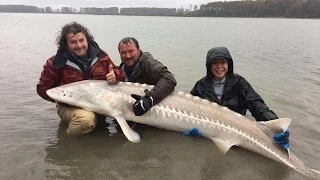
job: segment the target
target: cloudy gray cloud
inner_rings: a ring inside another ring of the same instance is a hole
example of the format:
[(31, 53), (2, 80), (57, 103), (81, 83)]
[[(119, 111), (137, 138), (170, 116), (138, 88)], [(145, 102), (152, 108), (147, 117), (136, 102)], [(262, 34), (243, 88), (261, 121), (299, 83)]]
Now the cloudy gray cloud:
[(185, 8), (189, 8), (190, 4), (194, 5), (198, 5), (205, 4), (209, 2), (215, 1), (217, 0), (133, 0), (135, 1), (129, 0), (0, 0), (0, 4), (15, 4), (34, 5), (39, 7), (43, 7), (47, 6), (56, 7), (70, 6), (75, 8), (86, 7), (108, 7), (112, 6), (123, 7), (159, 7), (174, 8), (178, 8), (182, 6)]

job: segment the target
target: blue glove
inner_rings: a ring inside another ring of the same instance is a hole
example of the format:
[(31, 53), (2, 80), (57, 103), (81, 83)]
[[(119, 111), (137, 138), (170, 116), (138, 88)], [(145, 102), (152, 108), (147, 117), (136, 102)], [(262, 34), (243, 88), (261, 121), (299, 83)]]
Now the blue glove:
[(201, 137), (202, 135), (198, 130), (197, 128), (193, 128), (189, 131), (183, 132), (183, 134), (188, 136), (191, 135), (189, 136)]
[(133, 110), (136, 116), (141, 116), (147, 112), (153, 105), (153, 99), (149, 94), (148, 96), (149, 92), (147, 89), (143, 91), (147, 94), (145, 96), (141, 96), (136, 94), (131, 94), (131, 97), (135, 99), (136, 101), (133, 105)]
[(284, 150), (285, 149), (289, 148), (289, 138), (290, 134), (288, 128), (285, 132), (277, 134), (275, 134), (273, 138), (274, 138), (275, 142), (280, 145), (283, 146)]

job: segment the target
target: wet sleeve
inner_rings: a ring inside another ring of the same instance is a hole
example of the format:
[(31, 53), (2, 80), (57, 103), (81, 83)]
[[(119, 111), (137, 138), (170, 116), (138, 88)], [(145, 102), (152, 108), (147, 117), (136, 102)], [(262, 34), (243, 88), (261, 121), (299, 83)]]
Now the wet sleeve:
[(271, 110), (268, 108), (264, 101), (261, 97), (252, 87), (244, 78), (241, 80), (242, 88), (243, 88), (242, 92), (241, 92), (245, 99), (245, 103), (247, 106), (247, 107), (253, 116), (256, 120), (257, 121), (267, 121), (269, 120), (278, 119), (277, 115)]
[(38, 95), (44, 99), (49, 101), (54, 102), (54, 100), (49, 97), (46, 93), (46, 91), (50, 89), (59, 85), (59, 70), (54, 69), (52, 64), (53, 60), (53, 57), (48, 60), (47, 61), (43, 68), (43, 70), (39, 79), (39, 81), (37, 85), (37, 91)]
[(198, 80), (192, 89), (190, 93), (191, 95), (195, 96), (199, 96), (200, 98), (200, 92), (198, 90), (199, 82)]
[(176, 84), (176, 80), (173, 74), (168, 70), (166, 66), (165, 66), (160, 62), (154, 59), (153, 58), (152, 63), (148, 62), (147, 72), (149, 81), (155, 82), (152, 84), (155, 84), (154, 88), (150, 91), (150, 95), (154, 98), (154, 104), (156, 104), (163, 100), (165, 98), (174, 91)]

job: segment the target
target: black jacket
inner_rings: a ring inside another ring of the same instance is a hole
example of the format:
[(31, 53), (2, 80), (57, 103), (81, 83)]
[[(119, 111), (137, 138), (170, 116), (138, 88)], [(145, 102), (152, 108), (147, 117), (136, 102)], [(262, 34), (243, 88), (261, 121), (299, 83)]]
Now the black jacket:
[[(140, 59), (138, 63), (134, 68), (132, 75), (128, 80), (126, 77), (126, 81), (133, 82), (143, 83), (151, 85), (155, 85), (148, 95), (151, 95), (154, 99), (154, 104), (158, 103), (174, 91), (176, 84), (176, 82), (175, 78), (171, 72), (160, 62), (158, 60), (154, 59), (150, 53), (141, 51), (141, 55)], [(125, 72), (123, 63), (121, 63), (119, 67), (121, 71)]]
[[(247, 108), (253, 116), (258, 121), (266, 121), (276, 119), (278, 119), (277, 115), (271, 110), (267, 107), (263, 100), (260, 96), (245, 79), (241, 76), (233, 73), (233, 61), (231, 56), (227, 48), (223, 47), (219, 47), (209, 50), (206, 61), (207, 75), (198, 81), (196, 83), (191, 92), (192, 95), (200, 97), (227, 107), (232, 110), (245, 116)], [(221, 99), (221, 101), (219, 101), (215, 93), (213, 86), (213, 75), (211, 71), (211, 64), (213, 59), (217, 57), (227, 59), (228, 63), (228, 70)]]

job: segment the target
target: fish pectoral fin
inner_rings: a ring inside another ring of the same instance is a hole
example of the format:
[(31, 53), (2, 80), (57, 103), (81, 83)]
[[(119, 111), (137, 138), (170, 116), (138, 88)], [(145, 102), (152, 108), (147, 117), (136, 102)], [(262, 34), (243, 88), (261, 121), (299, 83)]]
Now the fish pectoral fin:
[(291, 119), (289, 118), (279, 118), (281, 119), (277, 119), (268, 121), (265, 121), (261, 122), (263, 121), (257, 122), (264, 125), (269, 128), (272, 132), (276, 134), (278, 133), (282, 133), (287, 130), (291, 122)]
[(132, 142), (140, 142), (140, 137), (138, 133), (131, 129), (125, 119), (121, 116), (114, 116), (114, 117), (120, 126), (122, 130), (122, 131), (128, 140)]
[(225, 140), (223, 140), (216, 138), (209, 138), (212, 139), (218, 148), (222, 153), (226, 154), (227, 152), (232, 146), (237, 145), (237, 143), (233, 143)]

